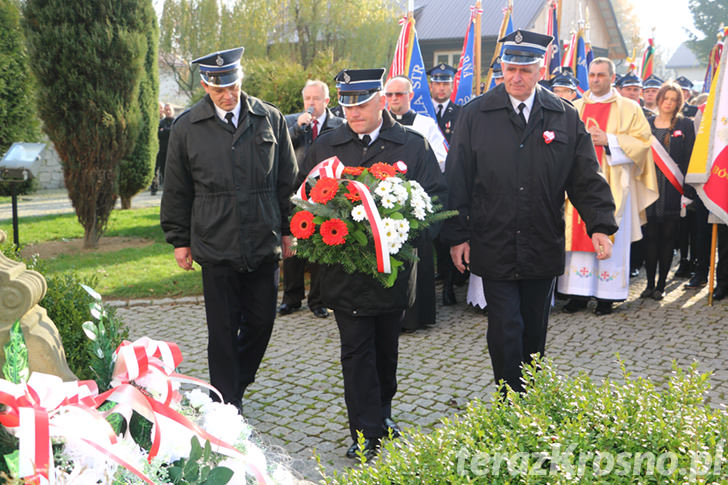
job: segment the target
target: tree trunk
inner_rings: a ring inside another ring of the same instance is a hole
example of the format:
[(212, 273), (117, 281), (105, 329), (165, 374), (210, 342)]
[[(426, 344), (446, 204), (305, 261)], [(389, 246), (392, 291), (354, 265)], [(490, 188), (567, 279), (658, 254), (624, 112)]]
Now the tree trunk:
[(99, 240), (102, 234), (96, 229), (96, 225), (94, 224), (89, 227), (85, 228), (84, 241), (83, 245), (83, 249), (97, 249)]
[(122, 210), (126, 210), (131, 209), (132, 205), (131, 201), (132, 199), (131, 197), (123, 196), (121, 196), (121, 208)]

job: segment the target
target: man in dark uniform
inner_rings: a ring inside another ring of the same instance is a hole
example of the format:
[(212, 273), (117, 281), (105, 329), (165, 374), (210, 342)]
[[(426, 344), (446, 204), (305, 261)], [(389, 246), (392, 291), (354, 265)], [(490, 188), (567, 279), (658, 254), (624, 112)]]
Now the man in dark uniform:
[(430, 87), (432, 100), (436, 113), (438, 125), (446, 140), (449, 144), (455, 129), (458, 114), (462, 106), (449, 102), (453, 91), (453, 82), (456, 69), (444, 63), (431, 68), (427, 73), (430, 77)]
[(503, 83), (503, 76), (502, 67), (500, 63), (500, 56), (491, 64), (492, 73), (492, 77), (495, 87)]
[[(375, 453), (382, 437), (392, 431), (393, 436), (398, 434), (398, 427), (391, 417), (391, 403), (397, 387), (396, 374), (401, 319), (409, 301), (408, 289), (410, 271), (400, 271), (393, 287), (386, 288), (369, 276), (357, 273), (349, 274), (339, 265), (322, 266), (321, 294), (323, 302), (333, 310), (340, 334), (342, 367), (350, 433), (354, 442), (345, 455), (356, 459), (357, 445), (357, 431), (361, 431), (365, 439), (363, 452), (370, 457)], [(384, 69), (367, 69), (363, 70), (344, 70), (336, 77), (340, 104), (345, 108), (347, 124), (321, 135), (306, 156), (303, 172), (298, 176), (301, 182), (317, 163), (336, 155), (344, 165), (369, 167), (378, 162), (393, 163), (400, 160), (407, 165), (407, 178), (416, 180), (432, 196), (437, 196), (444, 201), (446, 194), (444, 180), (433, 152), (420, 134), (395, 122), (385, 108), (385, 97), (381, 94)]]
[(276, 309), (279, 258), (291, 256), (291, 239), (288, 221), (297, 170), (295, 156), (283, 115), (274, 107), (241, 91), (242, 70), (240, 64), (243, 47), (214, 53), (191, 62), (199, 66), (202, 85), (207, 95), (176, 119), (170, 138), (166, 168), (165, 190), (162, 197), (160, 219), (166, 240), (174, 246), (174, 255), (178, 265), (185, 270), (193, 270), (193, 260), (201, 265), (208, 331), (208, 358), (211, 384), (219, 390), (225, 402), (235, 404), (242, 413), (242, 399), (246, 387), (253, 382), (271, 335)]
[(550, 83), (553, 92), (560, 97), (570, 102), (574, 100), (577, 96), (577, 81), (571, 72), (571, 68), (563, 68), (560, 72), (551, 79)]
[(167, 103), (162, 107), (163, 116), (159, 123), (158, 132), (158, 139), (159, 145), (156, 159), (154, 177), (150, 189), (151, 195), (155, 195), (159, 187), (163, 185), (167, 147), (172, 126), (174, 119), (174, 111), (171, 105)]
[(689, 79), (684, 76), (679, 76), (675, 81), (680, 87), (682, 91), (684, 101), (684, 105), (681, 113), (685, 117), (692, 119), (696, 116), (698, 109), (697, 105), (689, 104), (689, 100), (693, 97), (692, 93), (693, 83)]
[[(462, 107), (451, 102), (450, 100), (453, 90), (453, 83), (456, 69), (446, 64), (442, 63), (430, 69), (427, 73), (430, 77), (430, 87), (433, 104), (435, 108), (437, 119), (437, 124), (449, 145), (455, 129), (458, 115)], [(453, 284), (463, 285), (468, 277), (457, 274), (449, 256), (449, 248), (440, 242), (439, 237), (434, 240), (434, 244), (437, 256), (439, 278), (443, 280), (442, 301), (444, 306), (457, 304)]]
[(502, 59), (504, 83), (464, 106), (447, 160), (449, 199), (448, 207), (459, 211), (459, 215), (444, 222), (442, 238), (450, 243), (453, 262), (460, 272), (469, 267), (473, 274), (482, 276), (488, 310), (487, 342), (496, 382), (504, 381), (514, 390), (523, 391), (520, 365), (530, 362), (532, 353), (544, 354), (549, 311), (556, 277), (563, 273), (565, 256), (564, 197), (565, 192), (585, 222), (598, 257), (603, 260), (611, 256), (611, 243), (608, 235), (616, 232), (615, 207), (609, 186), (599, 171), (591, 138), (573, 106), (537, 84), (544, 74), (543, 58), (552, 36), (518, 30), (499, 40), (505, 44)]
[(657, 110), (656, 99), (657, 93), (664, 82), (661, 78), (653, 74), (652, 74), (643, 81), (643, 108), (649, 110), (653, 115), (657, 115)]
[[(302, 165), (306, 154), (315, 140), (320, 134), (333, 129), (344, 123), (343, 119), (333, 115), (327, 107), (329, 100), (329, 90), (327, 84), (319, 80), (308, 80), (303, 88), (302, 93), (304, 104), (304, 112), (286, 115), (286, 120), (298, 163)], [(325, 319), (328, 315), (328, 311), (323, 305), (320, 298), (320, 288), (319, 265), (315, 263), (308, 263), (304, 260), (294, 256), (283, 261), (283, 275), (284, 291), (281, 304), (278, 310), (281, 315), (286, 315), (298, 310), (305, 295), (305, 288), (304, 279), (306, 266), (310, 273), (310, 288), (308, 296), (308, 303), (310, 311), (317, 317)]]

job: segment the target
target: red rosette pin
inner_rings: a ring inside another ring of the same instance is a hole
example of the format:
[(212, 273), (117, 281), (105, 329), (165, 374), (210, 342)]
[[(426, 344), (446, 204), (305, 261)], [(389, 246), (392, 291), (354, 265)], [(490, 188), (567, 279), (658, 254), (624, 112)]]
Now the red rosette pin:
[(553, 131), (544, 131), (543, 134), (544, 143), (549, 144), (555, 139), (555, 135)]
[(680, 130), (675, 130), (672, 135), (674, 137), (679, 137), (683, 136), (683, 132)]

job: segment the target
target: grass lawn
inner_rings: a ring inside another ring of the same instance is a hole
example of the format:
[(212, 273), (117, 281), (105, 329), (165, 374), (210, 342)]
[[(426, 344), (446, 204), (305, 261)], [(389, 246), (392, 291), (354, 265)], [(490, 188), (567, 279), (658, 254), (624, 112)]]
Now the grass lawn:
[[(174, 259), (172, 246), (165, 242), (159, 223), (159, 207), (123, 211), (114, 209), (104, 236), (115, 237), (142, 238), (152, 242), (141, 247), (120, 247), (108, 252), (97, 251), (63, 252), (54, 257), (42, 260), (42, 272), (47, 275), (71, 271), (83, 276), (94, 276), (99, 280), (96, 289), (106, 298), (140, 298), (197, 295), (202, 293), (200, 271), (185, 272), (178, 267)], [(19, 222), (20, 242), (24, 245), (81, 238), (84, 231), (73, 214), (21, 218)], [(12, 223), (8, 220), (0, 222), (0, 229), (6, 232), (8, 241), (12, 241)]]

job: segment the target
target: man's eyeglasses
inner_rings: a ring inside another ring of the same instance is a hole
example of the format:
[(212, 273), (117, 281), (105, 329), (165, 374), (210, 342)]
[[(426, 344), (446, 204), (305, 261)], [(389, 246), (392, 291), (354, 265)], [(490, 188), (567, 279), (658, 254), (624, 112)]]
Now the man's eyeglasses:
[(385, 95), (388, 98), (396, 96), (397, 97), (401, 96), (405, 96), (409, 94), (408, 92), (386, 92)]

